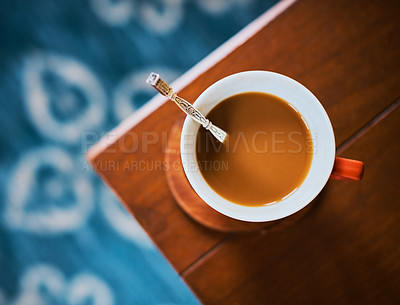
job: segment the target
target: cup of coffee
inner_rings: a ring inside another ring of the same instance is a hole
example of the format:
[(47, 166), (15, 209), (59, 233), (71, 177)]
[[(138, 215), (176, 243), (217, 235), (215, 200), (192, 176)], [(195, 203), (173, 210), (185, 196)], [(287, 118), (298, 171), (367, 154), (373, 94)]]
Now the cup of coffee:
[(225, 143), (220, 143), (207, 131), (187, 116), (184, 122), (180, 142), (182, 164), (189, 183), (204, 202), (217, 211), (234, 219), (253, 222), (263, 222), (277, 220), (295, 213), (310, 203), (321, 191), (330, 177), (335, 179), (356, 180), (362, 179), (363, 162), (335, 157), (335, 140), (332, 126), (328, 116), (318, 99), (306, 88), (295, 80), (280, 74), (266, 71), (248, 71), (231, 75), (216, 82), (203, 92), (194, 103), (195, 107), (216, 125), (228, 133), (229, 137)]

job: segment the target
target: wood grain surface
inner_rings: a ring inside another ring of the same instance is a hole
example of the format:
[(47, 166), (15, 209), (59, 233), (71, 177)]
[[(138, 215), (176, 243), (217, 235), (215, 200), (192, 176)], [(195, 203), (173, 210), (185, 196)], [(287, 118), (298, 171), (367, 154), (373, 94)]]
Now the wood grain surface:
[(267, 231), (263, 234), (237, 235), (220, 245), (217, 252), (199, 266), (185, 273), (185, 278), (189, 284), (206, 304), (261, 304), (261, 300), (269, 300), (274, 296), (274, 304), (400, 304), (400, 221), (399, 186), (388, 179), (395, 179), (400, 165), (400, 145), (397, 133), (400, 129), (400, 107), (398, 107), (345, 151), (347, 155), (363, 159), (368, 166), (362, 183), (352, 183), (340, 181), (331, 181), (319, 197), (315, 206), (308, 214), (293, 226), (279, 231)]
[(307, 214), (292, 225), (276, 230), (266, 230), (259, 233), (228, 234), (211, 230), (195, 222), (179, 208), (169, 190), (163, 165), (169, 129), (181, 114), (175, 105), (167, 102), (147, 117), (108, 144), (101, 143), (88, 154), (91, 164), (125, 204), (171, 263), (204, 304), (400, 304), (400, 203), (399, 199), (400, 141), (398, 134), (400, 118), (399, 102), (400, 92), (400, 1), (299, 0), (231, 53), (179, 92), (182, 97), (192, 101), (213, 82), (232, 73), (247, 70), (269, 70), (287, 75), (301, 82), (313, 92), (325, 107), (334, 127), (339, 156), (363, 160), (366, 165), (364, 179), (360, 182), (331, 181), (317, 198)]

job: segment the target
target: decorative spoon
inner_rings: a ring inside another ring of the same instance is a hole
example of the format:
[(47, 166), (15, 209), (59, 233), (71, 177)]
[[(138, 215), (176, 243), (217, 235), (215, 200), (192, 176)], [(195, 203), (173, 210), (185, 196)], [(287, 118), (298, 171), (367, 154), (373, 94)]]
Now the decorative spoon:
[(222, 143), (226, 142), (228, 136), (227, 133), (215, 125), (190, 104), (190, 103), (176, 95), (173, 90), (166, 82), (161, 79), (159, 74), (155, 73), (150, 73), (146, 81), (149, 84), (153, 87), (160, 93), (176, 103), (183, 112), (190, 116), (193, 120), (202, 125), (205, 129), (210, 131), (215, 137), (219, 141)]

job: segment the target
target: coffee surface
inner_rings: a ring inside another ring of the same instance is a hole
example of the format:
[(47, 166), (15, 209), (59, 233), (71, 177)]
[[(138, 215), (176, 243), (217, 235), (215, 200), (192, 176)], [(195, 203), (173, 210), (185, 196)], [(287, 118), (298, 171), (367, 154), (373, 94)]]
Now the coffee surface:
[(230, 135), (226, 144), (219, 143), (205, 128), (200, 128), (196, 141), (196, 157), (202, 175), (211, 188), (224, 198), (241, 205), (256, 206), (275, 203), (280, 201), (299, 187), (306, 177), (311, 165), (313, 148), (311, 135), (307, 125), (298, 111), (285, 101), (273, 95), (256, 92), (248, 92), (232, 96), (224, 100), (217, 105), (208, 113), (207, 118), (217, 126), (226, 131)]

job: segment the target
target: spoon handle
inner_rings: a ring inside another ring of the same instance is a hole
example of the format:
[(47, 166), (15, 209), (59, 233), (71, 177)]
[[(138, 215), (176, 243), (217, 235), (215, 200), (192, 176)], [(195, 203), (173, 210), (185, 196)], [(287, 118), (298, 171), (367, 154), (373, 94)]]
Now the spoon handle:
[(176, 103), (180, 109), (188, 115), (195, 121), (211, 132), (222, 144), (227, 138), (227, 133), (218, 127), (214, 125), (203, 115), (188, 102), (174, 93), (172, 88), (166, 82), (162, 80), (158, 73), (151, 73), (147, 79), (146, 82), (156, 89), (160, 93)]

